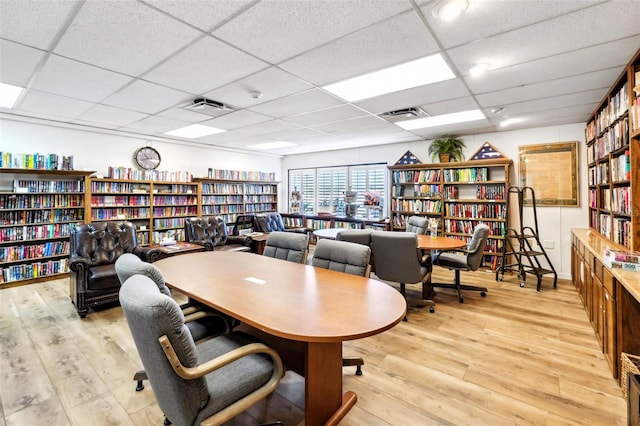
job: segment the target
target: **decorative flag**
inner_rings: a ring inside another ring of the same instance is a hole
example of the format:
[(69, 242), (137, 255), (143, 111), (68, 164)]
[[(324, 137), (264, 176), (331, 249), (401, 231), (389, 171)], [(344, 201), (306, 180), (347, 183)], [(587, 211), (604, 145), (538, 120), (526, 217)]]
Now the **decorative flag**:
[(490, 159), (505, 158), (503, 154), (491, 145), (489, 142), (485, 142), (480, 148), (469, 160), (479, 160)]
[(407, 151), (396, 163), (396, 165), (417, 164), (421, 164), (420, 160), (410, 151)]

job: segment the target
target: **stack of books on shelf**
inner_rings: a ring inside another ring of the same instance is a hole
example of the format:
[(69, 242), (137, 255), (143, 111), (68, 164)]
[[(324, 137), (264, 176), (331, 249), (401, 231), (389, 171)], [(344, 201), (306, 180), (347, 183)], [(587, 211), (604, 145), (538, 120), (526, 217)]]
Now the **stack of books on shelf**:
[(73, 156), (60, 156), (57, 154), (37, 154), (39, 153), (29, 154), (5, 152), (0, 151), (0, 168), (32, 169), (45, 170), (73, 170)]
[(629, 114), (631, 117), (631, 127), (632, 131), (640, 130), (640, 70), (635, 73), (635, 84), (633, 89), (634, 93), (634, 98), (633, 98), (629, 108)]
[(608, 268), (619, 269), (627, 271), (640, 272), (640, 252), (634, 251), (624, 251), (608, 249), (604, 251), (604, 263)]

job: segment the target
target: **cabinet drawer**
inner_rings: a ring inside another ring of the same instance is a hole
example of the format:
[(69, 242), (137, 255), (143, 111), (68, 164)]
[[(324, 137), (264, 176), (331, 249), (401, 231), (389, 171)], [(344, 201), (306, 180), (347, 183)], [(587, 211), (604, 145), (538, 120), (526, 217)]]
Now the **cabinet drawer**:
[(603, 265), (598, 258), (594, 258), (594, 267), (593, 265), (595, 277), (596, 276), (600, 281), (603, 281)]
[(603, 278), (602, 282), (604, 287), (609, 294), (614, 300), (616, 295), (615, 292), (616, 287), (614, 278), (611, 272), (605, 267), (604, 269), (603, 267)]

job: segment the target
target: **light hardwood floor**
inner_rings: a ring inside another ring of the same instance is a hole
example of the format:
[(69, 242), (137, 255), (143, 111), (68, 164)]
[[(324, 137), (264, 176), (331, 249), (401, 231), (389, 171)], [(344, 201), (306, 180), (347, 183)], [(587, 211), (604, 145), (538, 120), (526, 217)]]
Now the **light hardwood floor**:
[[(611, 376), (579, 297), (570, 282), (560, 280), (557, 290), (546, 280), (541, 292), (536, 292), (532, 282), (525, 288), (520, 288), (516, 277), (506, 276), (504, 282), (495, 282), (493, 274), (481, 271), (462, 275), (466, 282), (484, 283), (490, 288), (486, 299), (474, 292), (465, 292), (465, 304), (459, 304), (452, 291), (438, 290), (435, 315), (424, 309), (410, 308), (407, 321), (382, 334), (345, 344), (345, 355), (360, 355), (365, 358), (364, 375), (355, 377), (353, 368), (344, 368), (344, 389), (358, 393), (358, 402), (343, 421), (343, 425), (625, 425), (626, 406), (617, 383)], [(69, 299), (67, 279), (0, 290), (0, 426), (9, 425), (161, 425), (163, 417), (148, 383), (144, 391), (135, 393), (132, 374), (142, 366), (121, 310), (118, 306), (90, 313), (83, 321), (78, 317)], [(275, 394), (228, 424), (248, 425), (279, 418), (286, 425), (302, 425), (303, 381), (289, 373)], [(436, 281), (450, 280), (453, 274), (436, 268)]]

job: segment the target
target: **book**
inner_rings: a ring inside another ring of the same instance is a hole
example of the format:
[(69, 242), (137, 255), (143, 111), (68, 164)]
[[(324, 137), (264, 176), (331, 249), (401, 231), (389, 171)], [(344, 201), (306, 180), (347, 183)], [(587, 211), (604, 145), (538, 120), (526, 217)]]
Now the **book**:
[(631, 263), (640, 265), (640, 252), (634, 251), (627, 251), (607, 249), (604, 253), (604, 258), (610, 261), (616, 262), (627, 263)]

